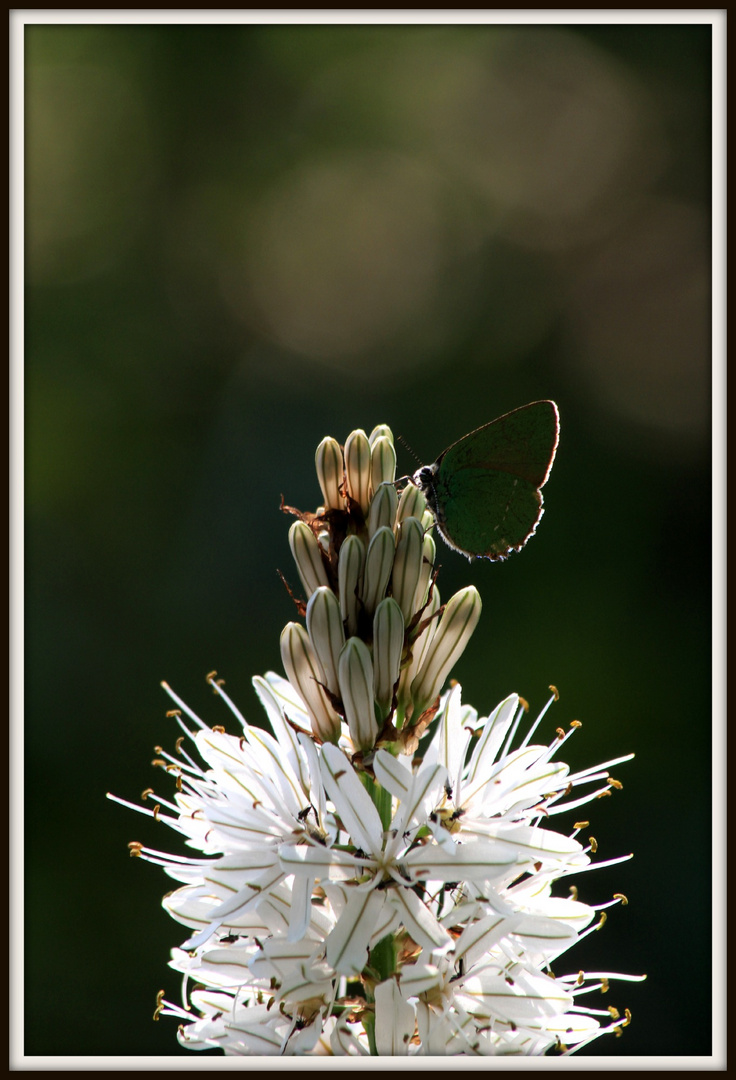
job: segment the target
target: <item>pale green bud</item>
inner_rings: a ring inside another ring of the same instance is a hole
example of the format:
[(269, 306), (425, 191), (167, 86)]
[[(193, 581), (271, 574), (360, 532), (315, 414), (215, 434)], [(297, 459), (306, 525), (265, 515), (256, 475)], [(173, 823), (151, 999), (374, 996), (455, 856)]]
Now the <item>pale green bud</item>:
[(391, 429), (386, 425), (377, 425), (372, 431), (369, 437), (369, 442), (372, 447), (378, 438), (386, 438), (393, 446), (394, 440)]
[(428, 649), (435, 635), (439, 621), (438, 617), (432, 618), (440, 608), (441, 602), (439, 591), (435, 585), (430, 599), (421, 617), (420, 623), (426, 623), (425, 627), (411, 643), (411, 658), (408, 664), (402, 669), (399, 688), (399, 705), (405, 711), (411, 700), (411, 685), (421, 668)]
[(374, 696), (384, 719), (389, 715), (395, 686), (399, 678), (404, 639), (405, 623), (399, 606), (393, 598), (385, 598), (376, 609), (373, 625)]
[(308, 598), (318, 587), (328, 585), (328, 579), (319, 544), (312, 531), (303, 521), (296, 521), (289, 530), (289, 543), (301, 581)]
[(430, 581), (436, 559), (436, 545), (432, 536), (425, 532), (423, 543), (423, 558), (422, 567), (415, 600), (416, 608), (420, 608), (426, 601)]
[(369, 649), (363, 641), (356, 637), (349, 637), (340, 655), (338, 669), (340, 692), (345, 712), (345, 716), (353, 743), (359, 750), (367, 750), (373, 747), (378, 734), (378, 726), (375, 715), (373, 691), (373, 667)]
[(371, 488), (374, 493), (382, 483), (393, 482), (395, 478), (396, 464), (396, 453), (392, 442), (387, 437), (380, 437), (371, 444)]
[(373, 536), (378, 529), (385, 526), (393, 528), (395, 524), (398, 504), (398, 496), (395, 486), (390, 483), (383, 483), (376, 489), (371, 502), (368, 519), (368, 528), (369, 536)]
[(371, 451), (367, 436), (361, 428), (349, 434), (344, 447), (345, 468), (348, 493), (359, 505), (364, 515), (368, 514), (371, 490)]
[(369, 615), (373, 614), (377, 606), (384, 597), (394, 564), (395, 544), (393, 530), (389, 527), (383, 527), (376, 532), (369, 544), (363, 578), (362, 595), (364, 606)]
[(337, 695), (339, 691), (337, 668), (340, 653), (345, 643), (344, 627), (338, 598), (330, 588), (322, 586), (313, 593), (308, 603), (306, 613), (306, 626), (313, 647), (324, 673), (324, 683), (332, 693)]
[(392, 595), (400, 605), (405, 622), (409, 624), (415, 609), (415, 601), (422, 572), (424, 535), (421, 524), (414, 516), (404, 519), (399, 527), (399, 532), (393, 569), (392, 588)]
[(427, 506), (425, 497), (421, 490), (412, 483), (408, 483), (402, 492), (397, 513), (397, 523), (411, 517), (421, 520)]
[(315, 459), (317, 474), (323, 496), (325, 509), (344, 509), (344, 500), (341, 494), (340, 489), (344, 479), (344, 467), (342, 450), (337, 440), (331, 437), (325, 437), (316, 450)]
[(414, 703), (414, 714), (418, 717), (437, 697), (453, 666), (462, 654), (477, 624), (481, 611), (481, 598), (475, 586), (469, 586), (454, 595), (447, 604), (417, 676), (411, 686), (411, 693)]
[(323, 740), (336, 742), (340, 734), (340, 718), (332, 707), (321, 685), (325, 680), (324, 673), (305, 629), (299, 624), (290, 621), (282, 632), (280, 640), (282, 663), (290, 683), (300, 695), (310, 715), (313, 733)]
[(364, 543), (356, 536), (352, 535), (347, 537), (340, 548), (338, 564), (339, 595), (341, 615), (347, 627), (348, 634), (356, 634), (358, 629), (359, 595), (362, 584), (364, 566), (366, 554)]

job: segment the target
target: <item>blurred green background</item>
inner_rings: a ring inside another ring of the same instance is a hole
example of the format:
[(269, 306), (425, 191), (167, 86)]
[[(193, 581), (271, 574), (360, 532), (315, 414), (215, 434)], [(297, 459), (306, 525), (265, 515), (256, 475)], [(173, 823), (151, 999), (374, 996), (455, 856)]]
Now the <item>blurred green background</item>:
[[(591, 1055), (704, 1055), (711, 1051), (710, 344), (710, 26), (689, 25), (455, 27), (34, 25), (26, 27), (26, 922), (26, 1055), (180, 1055), (174, 1021), (150, 1022), (159, 988), (178, 1001), (180, 980), (165, 964), (184, 933), (159, 907), (171, 879), (126, 853), (129, 839), (178, 852), (176, 835), (104, 799), (107, 789), (133, 800), (160, 775), (150, 767), (154, 744), (172, 746), (178, 734), (159, 683), (163, 677), (209, 722), (234, 726), (203, 680), (214, 667), (251, 721), (262, 719), (249, 679), (280, 664), (277, 637), (294, 611), (275, 571), (297, 583), (278, 499), (312, 510), (320, 500), (312, 458), (319, 439), (386, 422), (428, 463), (453, 440), (510, 409), (547, 396), (560, 405), (561, 441), (537, 537), (504, 564), (468, 563), (440, 543), (442, 596), (473, 582), (484, 599), (482, 622), (455, 673), (481, 713), (516, 689), (538, 710), (552, 681), (562, 691), (543, 735), (577, 717), (584, 727), (566, 748), (575, 768), (635, 750), (636, 761), (613, 770), (625, 789), (588, 809), (601, 860), (634, 851), (633, 861), (577, 879), (582, 899), (601, 903), (620, 890), (631, 902), (556, 966), (649, 974), (643, 985), (615, 984), (602, 1005), (630, 1006), (634, 1019), (621, 1040), (599, 1040)], [(417, 467), (401, 450), (401, 471)]]

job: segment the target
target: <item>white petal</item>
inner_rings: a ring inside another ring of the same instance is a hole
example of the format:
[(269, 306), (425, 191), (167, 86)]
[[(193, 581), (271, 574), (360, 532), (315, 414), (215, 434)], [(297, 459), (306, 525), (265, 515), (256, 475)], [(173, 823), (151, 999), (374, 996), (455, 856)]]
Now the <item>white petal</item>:
[(374, 992), (376, 1013), (375, 1033), (378, 1055), (404, 1056), (408, 1054), (409, 1042), (414, 1035), (415, 1025), (415, 1010), (402, 996), (396, 979), (392, 978), (377, 985)]
[(517, 862), (515, 853), (507, 848), (500, 850), (498, 845), (481, 841), (472, 841), (458, 846), (453, 854), (433, 844), (426, 844), (409, 852), (402, 860), (402, 864), (409, 873), (413, 881), (492, 880), (503, 875), (509, 867)]
[(320, 880), (326, 877), (351, 878), (360, 872), (361, 865), (351, 853), (329, 848), (319, 844), (310, 845), (302, 844), (282, 844), (279, 850), (280, 863), (285, 873)]
[(325, 944), (327, 961), (338, 973), (358, 976), (365, 966), (368, 952), (368, 943), (373, 933), (376, 921), (385, 901), (384, 895), (375, 889), (369, 892), (355, 889), (339, 919), (336, 927), (328, 937)]
[(495, 839), (499, 843), (511, 845), (519, 854), (519, 859), (533, 861), (555, 859), (565, 862), (583, 852), (583, 846), (576, 840), (548, 829), (516, 824), (497, 820), (469, 819), (463, 818), (463, 828), (476, 835)]
[(564, 989), (553, 979), (543, 975), (533, 975), (516, 967), (512, 976), (489, 975), (470, 976), (465, 979), (457, 997), (473, 1015), (487, 1018), (496, 1017), (516, 1023), (523, 1023), (536, 1017), (550, 1017), (569, 1008), (573, 1001), (572, 994)]
[[(438, 728), (424, 756), (424, 764), (428, 765), (438, 761), (447, 768), (451, 784), (456, 788), (464, 765), (468, 743), (472, 733), (463, 727), (464, 711), (461, 707), (461, 686), (457, 683), (446, 696)], [(455, 798), (459, 798), (460, 792), (454, 791)]]
[(398, 887), (386, 890), (389, 903), (400, 913), (402, 921), (412, 939), (422, 947), (435, 952), (446, 952), (452, 945), (453, 940), (450, 934), (443, 928), (429, 909), (412, 889)]
[(324, 744), (320, 755), (322, 774), (325, 788), (354, 844), (367, 853), (378, 856), (382, 849), (382, 827), (378, 811), (347, 758), (339, 749), (331, 744)]
[(402, 994), (407, 998), (416, 997), (430, 990), (439, 984), (441, 977), (439, 968), (434, 964), (421, 960), (413, 964), (407, 964), (401, 969), (400, 986)]
[(517, 694), (513, 694), (500, 703), (484, 724), (481, 736), (474, 748), (466, 771), (462, 795), (463, 805), (466, 805), (485, 784), (492, 771), (492, 767), (514, 717), (519, 701)]
[[(279, 695), (277, 688), (264, 678), (255, 677), (252, 681), (255, 690), (267, 714), (276, 738), (292, 769), (299, 778), (303, 790), (307, 790), (307, 778), (304, 772), (304, 760), (299, 748), (297, 733), (286, 721), (283, 710), (284, 706), (284, 697)], [(301, 725), (309, 729), (309, 720), (305, 711)], [(290, 684), (285, 680), (278, 680), (291, 690)], [(292, 692), (291, 696), (296, 702), (296, 695)], [(303, 711), (300, 704), (299, 710)]]
[(289, 923), (288, 940), (292, 942), (301, 940), (305, 935), (309, 922), (311, 911), (311, 898), (314, 882), (314, 877), (305, 875), (295, 875), (292, 887), (292, 895), (291, 914)]
[(515, 931), (518, 921), (515, 917), (510, 918), (494, 913), (467, 924), (455, 944), (454, 953), (455, 958), (464, 957), (469, 965), (473, 963), (489, 951), (503, 937), (510, 932)]

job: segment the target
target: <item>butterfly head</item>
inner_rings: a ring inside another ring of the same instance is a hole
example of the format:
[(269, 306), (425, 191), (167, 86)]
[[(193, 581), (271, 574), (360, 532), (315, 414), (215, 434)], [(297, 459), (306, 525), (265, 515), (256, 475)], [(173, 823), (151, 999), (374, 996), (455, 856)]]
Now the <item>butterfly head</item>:
[(437, 463), (422, 467), (415, 472), (412, 477), (412, 482), (426, 495), (431, 495), (434, 491), (434, 483), (438, 468)]

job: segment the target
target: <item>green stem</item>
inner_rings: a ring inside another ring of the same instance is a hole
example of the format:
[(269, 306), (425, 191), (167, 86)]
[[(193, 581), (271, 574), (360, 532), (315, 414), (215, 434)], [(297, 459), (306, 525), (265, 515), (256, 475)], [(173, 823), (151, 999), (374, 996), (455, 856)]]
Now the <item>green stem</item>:
[(361, 779), (379, 813), (382, 827), (385, 831), (390, 828), (392, 817), (392, 809), (390, 792), (380, 786), (376, 781), (372, 779), (365, 773), (361, 773)]
[[(366, 987), (367, 1001), (372, 1003), (374, 999), (371, 986), (384, 981), (394, 974), (396, 966), (396, 947), (393, 934), (389, 934), (377, 943), (371, 951), (365, 974), (369, 974), (369, 981)], [(379, 813), (382, 827), (384, 831), (389, 829), (392, 821), (392, 805), (390, 793), (366, 774), (362, 772), (361, 779)], [(378, 1055), (375, 1039), (375, 1012), (368, 1012), (365, 1016), (364, 1024), (369, 1043), (370, 1055)]]

